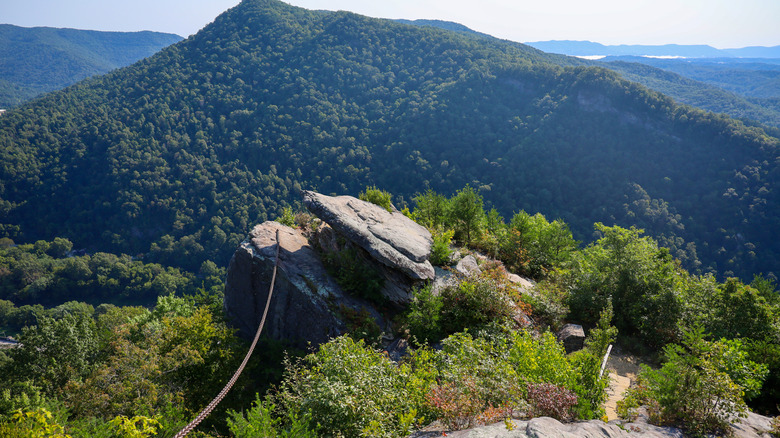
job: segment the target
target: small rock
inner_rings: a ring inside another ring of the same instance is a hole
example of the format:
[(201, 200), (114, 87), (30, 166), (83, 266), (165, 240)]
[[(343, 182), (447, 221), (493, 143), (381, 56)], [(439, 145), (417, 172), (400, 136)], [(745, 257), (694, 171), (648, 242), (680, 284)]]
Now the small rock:
[(471, 255), (467, 255), (467, 256), (461, 259), (455, 267), (455, 271), (465, 276), (473, 276), (481, 274), (481, 270), (479, 266), (475, 257)]
[(385, 350), (389, 358), (394, 362), (398, 362), (404, 357), (408, 354), (408, 343), (405, 339), (401, 338), (397, 338), (389, 344)]

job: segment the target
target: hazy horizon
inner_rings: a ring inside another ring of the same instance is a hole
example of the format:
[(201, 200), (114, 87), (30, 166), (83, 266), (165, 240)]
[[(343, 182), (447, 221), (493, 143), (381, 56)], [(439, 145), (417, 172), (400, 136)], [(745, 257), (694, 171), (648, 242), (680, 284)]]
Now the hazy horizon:
[[(555, 0), (538, 4), (527, 4), (509, 0), (487, 0), (483, 2), (456, 0), (400, 0), (392, 2), (366, 2), (362, 0), (286, 0), (290, 4), (310, 9), (345, 10), (377, 18), (404, 19), (431, 19), (457, 22), (477, 31), (517, 42), (531, 42), (557, 40), (588, 41), (609, 45), (707, 45), (720, 49), (780, 45), (780, 32), (776, 29), (780, 17), (780, 2), (773, 0), (745, 0), (741, 2), (694, 0), (637, 0), (630, 2), (614, 0), (594, 0), (590, 2), (575, 0)], [(4, 23), (25, 27), (41, 26), (110, 31), (138, 31), (147, 30), (177, 34), (184, 37), (195, 33), (226, 10), (238, 4), (240, 0), (140, 0), (131, 3), (112, 0), (27, 0), (23, 2), (0, 0)]]

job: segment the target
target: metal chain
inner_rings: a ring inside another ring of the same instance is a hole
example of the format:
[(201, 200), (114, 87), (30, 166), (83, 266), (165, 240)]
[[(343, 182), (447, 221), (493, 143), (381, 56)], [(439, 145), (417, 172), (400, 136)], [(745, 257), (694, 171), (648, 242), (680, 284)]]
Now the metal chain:
[(243, 361), (230, 380), (222, 390), (197, 417), (177, 434), (174, 438), (182, 438), (197, 427), (200, 422), (206, 418), (221, 401), (232, 387), (244, 369), (258, 341), (264, 325), (269, 308), (274, 287), (279, 259), (280, 242), (279, 231), (277, 228), (276, 233), (276, 242), (277, 246), (273, 273), (271, 283), (265, 308), (261, 321), (253, 341)]

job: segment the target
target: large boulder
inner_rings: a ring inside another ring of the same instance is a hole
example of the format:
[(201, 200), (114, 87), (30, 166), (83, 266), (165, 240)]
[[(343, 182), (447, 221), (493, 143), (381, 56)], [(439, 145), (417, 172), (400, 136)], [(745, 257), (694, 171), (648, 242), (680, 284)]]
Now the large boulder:
[[(230, 261), (225, 288), (224, 307), (227, 315), (242, 336), (249, 338), (253, 337), (262, 317), (267, 299), (273, 271), (277, 242), (280, 246), (277, 275), (264, 333), (273, 339), (280, 340), (303, 346), (310, 342), (316, 346), (345, 332), (350, 322), (345, 318), (357, 315), (373, 319), (381, 329), (387, 329), (387, 324), (382, 317), (369, 303), (345, 293), (327, 273), (318, 255), (300, 231), (271, 221), (256, 226), (241, 244)], [(280, 243), (275, 239), (278, 230)]]
[(565, 324), (557, 334), (558, 339), (563, 345), (567, 353), (569, 353), (580, 350), (584, 347), (585, 335), (583, 327), (581, 325), (573, 324)]
[(431, 251), (432, 237), (429, 231), (397, 211), (390, 212), (377, 205), (348, 196), (333, 197), (309, 191), (303, 191), (304, 205), (314, 214), (332, 227), (337, 233), (367, 252), (374, 259), (392, 269), (400, 271), (414, 281), (434, 279), (435, 275), (433, 267), (428, 260)]

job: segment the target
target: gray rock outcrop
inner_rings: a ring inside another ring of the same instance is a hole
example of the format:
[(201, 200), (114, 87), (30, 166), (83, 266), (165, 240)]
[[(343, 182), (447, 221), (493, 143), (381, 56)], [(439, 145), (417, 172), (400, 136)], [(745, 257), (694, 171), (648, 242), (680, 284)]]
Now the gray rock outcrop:
[[(683, 438), (684, 434), (680, 429), (672, 427), (661, 427), (648, 424), (645, 419), (639, 419), (633, 423), (621, 423), (616, 421), (605, 423), (599, 420), (582, 421), (571, 423), (563, 423), (548, 417), (539, 417), (527, 421), (511, 420), (511, 431), (504, 422), (466, 430), (447, 432), (446, 436), (453, 438), (544, 438), (548, 437), (565, 438)], [(735, 438), (771, 438), (767, 431), (771, 429), (771, 419), (751, 412), (747, 418), (743, 419), (732, 425), (732, 433)], [(443, 436), (440, 429), (414, 433), (410, 438), (425, 438)]]
[(276, 282), (264, 332), (273, 339), (282, 340), (303, 346), (310, 342), (315, 346), (343, 333), (348, 328), (344, 313), (370, 315), (381, 329), (386, 329), (386, 324), (376, 310), (365, 301), (346, 294), (327, 273), (318, 255), (301, 231), (270, 221), (256, 226), (241, 244), (230, 261), (226, 283), (224, 305), (227, 316), (244, 337), (253, 337), (262, 317), (272, 277), (277, 242), (276, 231), (280, 231), (280, 248)]
[(389, 267), (400, 271), (413, 280), (432, 280), (435, 275), (433, 267), (428, 260), (431, 251), (432, 239), (430, 232), (399, 212), (390, 212), (374, 204), (348, 196), (332, 197), (309, 191), (303, 191), (304, 205), (313, 213), (329, 225), (338, 233), (364, 250), (379, 262)]
[(580, 350), (584, 347), (585, 334), (582, 326), (575, 324), (565, 324), (557, 334), (558, 341), (562, 342), (567, 353)]

